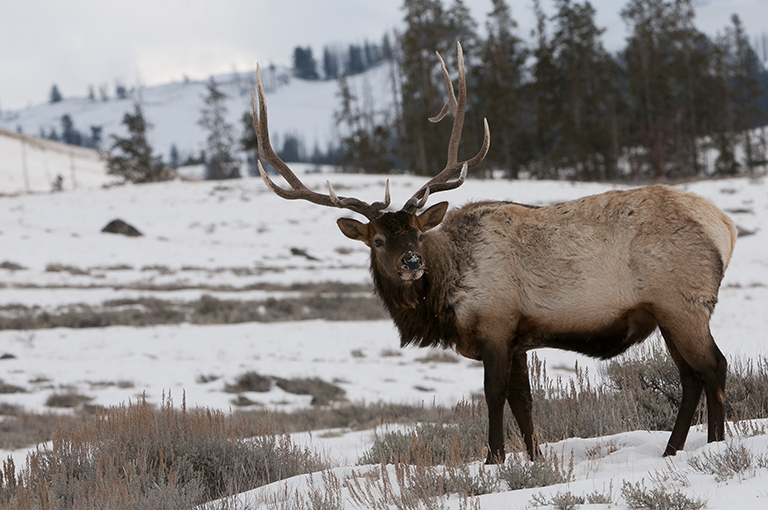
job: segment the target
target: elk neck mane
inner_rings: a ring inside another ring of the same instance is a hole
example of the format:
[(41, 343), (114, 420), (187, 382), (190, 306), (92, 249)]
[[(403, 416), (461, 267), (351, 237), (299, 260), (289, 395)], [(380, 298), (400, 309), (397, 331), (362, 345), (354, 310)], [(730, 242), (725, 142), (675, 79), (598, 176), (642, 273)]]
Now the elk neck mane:
[(418, 280), (410, 284), (405, 284), (399, 281), (394, 282), (384, 276), (377, 267), (374, 253), (371, 257), (371, 272), (376, 293), (383, 302), (399, 331), (401, 339), (401, 347), (412, 345), (419, 347), (450, 347), (455, 345), (459, 339), (456, 327), (456, 318), (451, 301), (459, 275), (452, 254), (454, 250), (441, 230), (426, 232), (423, 245), (427, 267), (424, 275)]

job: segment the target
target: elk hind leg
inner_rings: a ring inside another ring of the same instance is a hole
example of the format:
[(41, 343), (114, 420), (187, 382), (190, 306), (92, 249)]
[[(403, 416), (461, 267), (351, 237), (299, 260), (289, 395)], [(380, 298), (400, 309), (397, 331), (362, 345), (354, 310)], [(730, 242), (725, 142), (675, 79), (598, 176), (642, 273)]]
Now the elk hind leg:
[(709, 313), (704, 317), (697, 317), (700, 321), (695, 321), (686, 327), (673, 320), (670, 325), (660, 321), (660, 328), (671, 355), (679, 370), (683, 389), (683, 394), (678, 415), (665, 454), (672, 455), (683, 448), (703, 387), (707, 401), (708, 423), (708, 442), (724, 440), (725, 402), (725, 383), (727, 368), (727, 361), (712, 338), (708, 325)]
[(541, 456), (540, 450), (534, 439), (534, 429), (532, 417), (532, 400), (527, 360), (527, 354), (523, 352), (516, 352), (512, 357), (511, 367), (507, 392), (507, 399), (513, 414), (519, 426), (528, 455), (533, 460)]

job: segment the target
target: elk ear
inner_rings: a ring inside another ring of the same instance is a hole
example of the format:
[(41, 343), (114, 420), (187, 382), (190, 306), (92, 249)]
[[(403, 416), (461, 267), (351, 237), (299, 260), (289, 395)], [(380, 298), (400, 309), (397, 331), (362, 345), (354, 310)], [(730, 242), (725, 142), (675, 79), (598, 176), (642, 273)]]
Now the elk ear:
[(417, 218), (418, 223), (421, 231), (425, 232), (439, 225), (442, 221), (446, 213), (448, 206), (448, 202), (440, 202), (440, 203), (433, 205), (420, 215)]
[(347, 218), (341, 218), (337, 220), (337, 224), (342, 233), (347, 237), (353, 240), (363, 241), (367, 245), (369, 245), (369, 224), (365, 224), (353, 219)]

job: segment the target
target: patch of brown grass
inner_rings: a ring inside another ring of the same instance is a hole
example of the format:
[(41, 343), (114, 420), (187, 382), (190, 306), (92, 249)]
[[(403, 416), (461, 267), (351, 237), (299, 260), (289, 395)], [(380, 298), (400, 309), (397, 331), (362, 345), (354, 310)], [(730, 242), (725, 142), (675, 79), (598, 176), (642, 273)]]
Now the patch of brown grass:
[(12, 458), (6, 461), (0, 473), (0, 507), (24, 510), (45, 508), (104, 509), (189, 508), (220, 497), (241, 492), (273, 481), (325, 468), (316, 454), (293, 445), (287, 437), (274, 435), (274, 425), (268, 421), (260, 423), (258, 436), (247, 440), (243, 439), (253, 428), (240, 419), (227, 418), (221, 412), (208, 409), (187, 410), (183, 404), (180, 410), (174, 409), (171, 399), (165, 399), (159, 411), (144, 401), (112, 408), (74, 425), (60, 425), (54, 433), (51, 449), (39, 448), (28, 455), (26, 464), (18, 470)]

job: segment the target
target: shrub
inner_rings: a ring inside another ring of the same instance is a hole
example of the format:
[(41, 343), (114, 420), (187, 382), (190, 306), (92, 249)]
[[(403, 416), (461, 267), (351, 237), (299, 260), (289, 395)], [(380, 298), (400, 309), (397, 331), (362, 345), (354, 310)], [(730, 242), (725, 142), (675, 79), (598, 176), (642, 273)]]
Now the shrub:
[(189, 411), (183, 404), (180, 411), (175, 410), (170, 399), (164, 399), (160, 410), (156, 411), (145, 401), (113, 408), (73, 427), (60, 426), (54, 434), (52, 448), (41, 447), (28, 455), (27, 465), (16, 474), (6, 464), (0, 491), (0, 507), (30, 509), (53, 507), (95, 509), (189, 508), (207, 501), (253, 488), (269, 482), (324, 468), (317, 455), (293, 445), (288, 437), (273, 435), (274, 426), (266, 421), (261, 426), (262, 435), (246, 440), (241, 439), (252, 427), (237, 420), (228, 419), (220, 412), (207, 409)]
[(573, 464), (573, 458), (567, 470), (564, 466), (564, 458), (558, 457), (556, 453), (549, 451), (541, 458), (531, 461), (520, 455), (513, 455), (499, 470), (499, 477), (505, 482), (510, 490), (525, 489), (552, 485), (569, 482), (572, 478)]
[(621, 491), (629, 510), (698, 510), (705, 507), (706, 502), (699, 499), (690, 498), (679, 490), (671, 492), (663, 488), (646, 489), (644, 483), (638, 482), (633, 485), (630, 482), (624, 481)]
[(708, 452), (693, 456), (688, 459), (689, 466), (698, 472), (715, 475), (716, 481), (721, 482), (737, 476), (740, 480), (754, 476), (756, 468), (768, 467), (768, 457), (756, 454), (739, 442), (728, 441), (724, 444), (720, 444)]
[(302, 378), (286, 379), (276, 378), (276, 385), (280, 388), (289, 393), (301, 395), (310, 395), (313, 397), (311, 401), (312, 405), (326, 405), (332, 401), (343, 399), (346, 391), (334, 384), (322, 380), (318, 378)]
[(570, 492), (562, 493), (558, 492), (556, 495), (547, 497), (541, 493), (533, 496), (531, 502), (531, 506), (551, 506), (557, 510), (575, 510), (580, 505), (585, 503), (585, 498), (581, 496), (575, 496)]
[(23, 393), (27, 391), (25, 388), (15, 385), (6, 383), (0, 378), (0, 394)]
[(259, 392), (266, 392), (270, 391), (272, 384), (272, 378), (264, 376), (252, 371), (249, 371), (237, 377), (236, 381), (234, 385), (225, 385), (225, 391), (231, 393), (239, 393), (248, 391)]
[(436, 422), (417, 424), (413, 431), (388, 431), (382, 435), (376, 434), (372, 447), (357, 462), (361, 464), (392, 463), (399, 461), (414, 463), (419, 454), (415, 448), (416, 444), (425, 449), (431, 462), (442, 464), (448, 459), (455, 440), (457, 442), (459, 458), (463, 460), (472, 460), (481, 458), (485, 456), (486, 410), (484, 403), (462, 401), (454, 407), (450, 414), (441, 413)]
[(48, 396), (45, 405), (49, 407), (58, 408), (75, 408), (92, 400), (92, 398), (77, 393), (73, 391), (69, 391), (64, 393), (54, 393)]
[[(571, 437), (597, 437), (635, 430), (672, 430), (682, 392), (678, 373), (662, 342), (654, 341), (610, 362), (602, 373), (602, 383), (593, 385), (587, 372), (577, 365), (575, 376), (566, 382), (548, 377), (545, 363), (532, 354), (529, 362), (534, 424), (539, 442), (555, 442)], [(487, 425), (487, 412), (483, 399), (470, 403), (462, 402), (450, 413), (440, 415), (438, 422), (417, 424), (412, 431), (429, 447), (433, 459), (441, 463), (446, 457), (453, 435), (461, 437), (463, 459), (484, 459)], [(742, 420), (768, 417), (768, 358), (746, 361), (735, 360), (730, 362), (726, 397), (731, 418)], [(391, 462), (400, 457), (412, 460), (411, 432), (395, 431), (376, 437), (373, 446), (358, 462), (364, 463)], [(504, 424), (508, 451), (520, 451), (522, 444), (517, 425), (507, 407)], [(703, 410), (700, 406), (695, 422), (703, 420)]]

